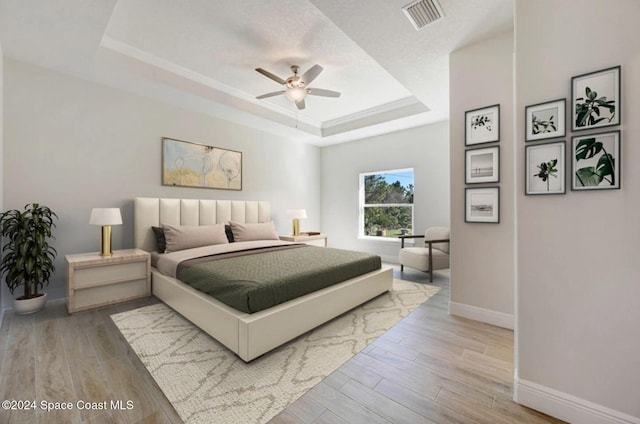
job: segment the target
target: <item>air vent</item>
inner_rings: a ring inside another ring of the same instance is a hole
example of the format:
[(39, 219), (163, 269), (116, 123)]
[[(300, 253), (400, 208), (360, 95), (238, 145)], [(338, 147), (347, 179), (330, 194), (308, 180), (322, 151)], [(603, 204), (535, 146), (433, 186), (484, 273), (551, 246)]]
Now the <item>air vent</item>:
[(440, 6), (436, 0), (420, 0), (403, 7), (404, 12), (416, 30), (420, 30), (427, 25), (444, 17), (444, 15)]

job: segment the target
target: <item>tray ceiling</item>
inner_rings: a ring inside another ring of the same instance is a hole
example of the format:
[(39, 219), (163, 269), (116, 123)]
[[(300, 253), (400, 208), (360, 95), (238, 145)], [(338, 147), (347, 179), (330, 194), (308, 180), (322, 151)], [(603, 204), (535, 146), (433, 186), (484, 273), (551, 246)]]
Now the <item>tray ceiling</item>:
[[(513, 19), (512, 0), (485, 0), (481, 2), (457, 0), (439, 0), (444, 16), (417, 32), (401, 9), (410, 2), (379, 0), (355, 0), (347, 2), (334, 0), (242, 0), (231, 2), (203, 0), (104, 0), (90, 3), (80, 0), (46, 1), (0, 0), (0, 38), (5, 56), (79, 76), (301, 141), (324, 145), (440, 121), (448, 118), (448, 54), (457, 48), (511, 27)], [(342, 92), (340, 98), (306, 96), (306, 109), (299, 111), (283, 95), (258, 101), (255, 96), (283, 88), (253, 69), (261, 67), (285, 79), (291, 75), (290, 65), (299, 65), (302, 73), (315, 64), (319, 64), (325, 69), (310, 86)]]

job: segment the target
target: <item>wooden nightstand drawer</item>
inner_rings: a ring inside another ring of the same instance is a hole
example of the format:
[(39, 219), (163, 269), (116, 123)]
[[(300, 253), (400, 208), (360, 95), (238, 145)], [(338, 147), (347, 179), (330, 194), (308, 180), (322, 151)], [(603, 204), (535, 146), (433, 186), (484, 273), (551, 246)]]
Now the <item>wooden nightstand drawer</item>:
[(103, 257), (96, 253), (66, 255), (68, 266), (67, 291), (67, 305), (69, 313), (113, 304), (151, 295), (150, 272), (150, 257), (149, 253), (139, 249), (113, 251), (113, 256)]
[(103, 306), (145, 296), (147, 289), (146, 278), (138, 280), (123, 282), (95, 287), (88, 289), (76, 289), (74, 295), (74, 303), (75, 311), (92, 308), (97, 304)]
[(75, 280), (74, 285), (76, 290), (79, 289), (99, 285), (110, 282), (128, 281), (132, 279), (142, 278), (146, 278), (147, 268), (145, 260), (141, 262), (133, 262), (100, 266), (96, 266), (87, 268), (75, 268)]

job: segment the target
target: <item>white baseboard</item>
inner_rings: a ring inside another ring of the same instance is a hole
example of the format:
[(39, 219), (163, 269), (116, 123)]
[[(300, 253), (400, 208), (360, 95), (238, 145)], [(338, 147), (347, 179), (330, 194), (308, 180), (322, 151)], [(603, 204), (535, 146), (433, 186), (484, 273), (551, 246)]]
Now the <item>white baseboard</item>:
[(515, 395), (514, 400), (518, 403), (571, 423), (590, 424), (640, 424), (640, 417), (634, 417), (562, 392), (522, 379), (516, 378), (514, 390)]
[(450, 314), (482, 322), (504, 328), (512, 330), (514, 329), (514, 315), (481, 308), (475, 306), (449, 301), (449, 312)]

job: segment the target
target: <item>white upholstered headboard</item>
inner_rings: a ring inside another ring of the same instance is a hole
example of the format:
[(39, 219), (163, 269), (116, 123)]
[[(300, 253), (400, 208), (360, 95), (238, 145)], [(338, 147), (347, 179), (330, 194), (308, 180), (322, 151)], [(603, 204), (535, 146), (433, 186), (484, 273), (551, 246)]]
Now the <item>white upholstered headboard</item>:
[(219, 223), (227, 223), (231, 220), (244, 223), (258, 223), (271, 221), (270, 212), (270, 203), (263, 201), (244, 201), (197, 199), (142, 198), (136, 198), (134, 206), (135, 246), (146, 251), (153, 251), (156, 247), (156, 240), (151, 227), (162, 224), (177, 225), (209, 225)]

